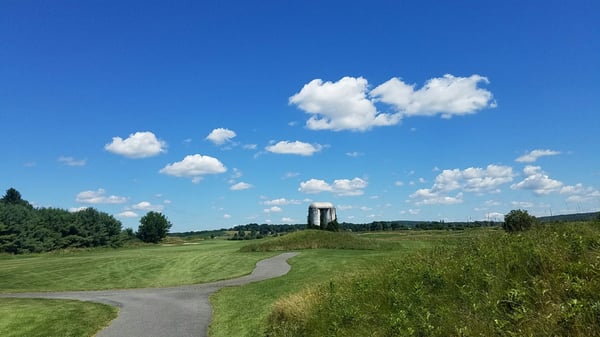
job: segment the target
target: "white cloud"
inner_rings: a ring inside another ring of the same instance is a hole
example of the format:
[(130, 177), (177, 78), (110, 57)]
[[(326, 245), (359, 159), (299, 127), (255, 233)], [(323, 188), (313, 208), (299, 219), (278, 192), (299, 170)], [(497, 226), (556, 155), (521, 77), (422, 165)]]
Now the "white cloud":
[(126, 202), (128, 198), (113, 195), (107, 196), (104, 189), (101, 188), (96, 191), (89, 190), (78, 193), (76, 200), (78, 203), (89, 204), (121, 204)]
[(225, 219), (230, 219), (232, 216), (229, 214), (224, 214), (223, 217)]
[(154, 156), (166, 151), (167, 144), (164, 141), (157, 139), (155, 135), (151, 132), (137, 132), (134, 134), (130, 134), (128, 138), (124, 140), (119, 137), (113, 137), (112, 142), (105, 145), (105, 150), (117, 154), (132, 158), (144, 158)]
[(488, 78), (477, 75), (472, 75), (468, 77), (456, 77), (447, 73), (444, 77), (429, 79), (421, 89), (414, 90), (415, 86), (407, 84), (398, 78), (393, 78), (375, 88), (369, 93), (377, 100), (392, 105), (404, 116), (430, 116), (441, 114), (443, 118), (449, 118), (455, 115), (461, 115), (472, 114), (481, 109), (496, 106), (492, 93), (487, 90), (478, 88), (479, 83), (489, 83)]
[(515, 190), (520, 189), (528, 190), (532, 190), (534, 194), (538, 195), (546, 195), (555, 192), (559, 191), (563, 185), (563, 183), (559, 181), (550, 178), (546, 173), (541, 170), (541, 167), (528, 165), (524, 168), (523, 172), (525, 173), (525, 179), (520, 182), (516, 184), (511, 185), (511, 188)]
[(490, 212), (485, 214), (485, 219), (481, 219), (484, 220), (499, 221), (503, 221), (505, 215), (499, 212)]
[(136, 210), (149, 211), (153, 211), (160, 212), (164, 210), (164, 206), (162, 205), (154, 205), (147, 201), (143, 201), (137, 204), (136, 204), (131, 207), (132, 208)]
[(581, 183), (574, 185), (568, 185), (561, 188), (560, 193), (563, 194), (569, 195), (566, 201), (569, 202), (587, 202), (596, 200), (600, 200), (600, 191), (594, 188), (590, 187), (584, 187)]
[(86, 209), (90, 207), (84, 206), (80, 207), (76, 207), (70, 208), (69, 209), (68, 211), (71, 213), (74, 213), (85, 210)]
[(397, 181), (393, 184), (395, 184), (395, 186), (402, 187), (404, 184), (405, 183), (401, 181)]
[(194, 183), (200, 182), (202, 176), (208, 174), (216, 174), (223, 173), (227, 171), (226, 167), (217, 159), (213, 157), (197, 154), (187, 156), (181, 161), (169, 164), (159, 171), (161, 173), (178, 177), (190, 177)]
[(231, 186), (230, 189), (236, 191), (249, 189), (253, 187), (251, 184), (243, 182), (239, 182)]
[(212, 142), (217, 145), (221, 145), (227, 142), (230, 142), (235, 136), (236, 138), (236, 134), (234, 131), (224, 128), (215, 128), (217, 129), (213, 129), (210, 133), (206, 138), (206, 139), (211, 141)]
[(60, 156), (57, 161), (67, 166), (84, 166), (86, 165), (86, 161), (85, 159), (81, 159), (79, 160), (69, 156), (70, 157), (64, 156)]
[(282, 223), (286, 223), (289, 224), (295, 222), (295, 220), (289, 217), (284, 217), (281, 219)]
[(282, 208), (281, 208), (277, 206), (272, 206), (272, 207), (265, 209), (264, 210), (265, 213), (272, 213), (281, 212), (283, 211)]
[(453, 204), (462, 203), (463, 194), (461, 192), (454, 196), (447, 195), (450, 191), (458, 190), (480, 194), (498, 192), (500, 186), (513, 180), (514, 175), (510, 166), (488, 165), (485, 169), (472, 167), (464, 170), (456, 169), (448, 170), (443, 170), (435, 179), (433, 186), (429, 189), (420, 189), (411, 195), (417, 205), (446, 204)]
[(461, 192), (454, 196), (450, 196), (446, 195), (440, 191), (433, 191), (430, 189), (420, 189), (413, 193), (410, 197), (415, 200), (415, 205), (433, 205), (440, 204), (445, 205), (458, 204), (463, 202), (463, 193)]
[(346, 155), (350, 157), (354, 157), (355, 158), (363, 155), (363, 153), (354, 151), (355, 152), (347, 152)]
[(289, 103), (294, 104), (307, 113), (312, 115), (306, 123), (308, 128), (314, 130), (323, 130), (328, 129), (336, 131), (343, 130), (350, 130), (365, 131), (375, 126), (394, 125), (400, 121), (400, 114), (390, 114), (378, 113), (374, 103), (367, 96), (368, 83), (366, 79), (362, 78), (345, 77), (336, 82), (324, 82), (320, 79), (314, 79), (303, 87), (301, 91), (290, 97)]
[(257, 148), (257, 144), (245, 144), (244, 146), (243, 144), (243, 149), (250, 150), (255, 150)]
[(445, 192), (461, 189), (467, 192), (481, 193), (492, 192), (497, 192), (500, 185), (513, 181), (514, 174), (511, 167), (490, 164), (485, 168), (479, 168), (471, 167), (464, 170), (457, 169), (447, 170), (443, 170), (436, 178), (432, 190), (436, 192), (440, 191)]
[(293, 142), (285, 141), (281, 141), (273, 145), (267, 146), (265, 149), (270, 152), (280, 154), (292, 154), (306, 156), (311, 156), (315, 153), (321, 151), (323, 145), (317, 144), (313, 145), (311, 144), (298, 141)]
[(523, 163), (531, 163), (535, 162), (538, 158), (545, 156), (551, 156), (558, 155), (562, 152), (557, 151), (549, 150), (548, 149), (544, 150), (537, 149), (530, 152), (515, 159), (515, 161)]
[(230, 184), (234, 184), (236, 180), (237, 179), (241, 178), (243, 175), (243, 174), (239, 169), (235, 168), (233, 168), (233, 173), (232, 173), (230, 178), (229, 181)]
[(338, 210), (342, 210), (341, 211), (352, 209), (354, 207), (351, 205), (339, 205), (335, 208)]
[[(477, 87), (479, 83), (488, 83), (487, 78), (477, 75), (473, 75), (469, 77), (457, 77), (447, 74), (440, 78), (430, 79), (421, 89), (415, 90), (415, 85), (406, 84), (400, 78), (393, 78), (368, 92), (368, 81), (361, 77), (345, 77), (336, 82), (324, 82), (320, 79), (315, 79), (308, 83), (297, 93), (289, 98), (289, 103), (297, 106), (302, 110), (311, 115), (306, 124), (309, 129), (316, 130), (332, 130), (337, 131), (344, 130), (365, 131), (377, 126), (397, 125), (403, 117), (412, 116), (430, 116), (441, 114), (443, 118), (449, 118), (455, 115), (472, 114), (481, 109), (496, 106), (491, 92)], [(397, 111), (393, 113), (382, 113), (376, 108), (376, 103), (384, 103), (392, 106)]]
[(512, 205), (516, 207), (523, 208), (525, 208), (524, 209), (533, 207), (535, 205), (531, 202), (527, 201), (512, 201), (511, 204)]
[(126, 211), (119, 213), (118, 216), (124, 218), (135, 218), (139, 216), (138, 214), (132, 211)]
[(277, 198), (279, 199), (268, 200), (263, 202), (264, 205), (274, 206), (273, 205), (277, 206), (292, 205), (298, 205), (302, 204), (302, 201), (293, 199), (291, 200), (284, 198)]
[(299, 191), (308, 194), (315, 194), (323, 192), (330, 192), (339, 196), (358, 196), (364, 194), (364, 188), (366, 188), (368, 184), (365, 180), (358, 178), (351, 179), (353, 180), (345, 179), (334, 180), (333, 184), (329, 184), (323, 180), (313, 179), (300, 183)]

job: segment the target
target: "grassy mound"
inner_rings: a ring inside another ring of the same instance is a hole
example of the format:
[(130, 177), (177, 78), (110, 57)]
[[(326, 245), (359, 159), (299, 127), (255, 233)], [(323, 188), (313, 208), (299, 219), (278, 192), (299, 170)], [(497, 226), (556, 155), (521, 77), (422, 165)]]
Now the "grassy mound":
[(368, 250), (385, 248), (386, 243), (376, 240), (358, 237), (348, 232), (334, 232), (315, 230), (304, 230), (265, 240), (260, 242), (247, 245), (239, 250), (243, 252), (287, 251), (292, 250), (315, 249), (323, 248), (324, 249), (351, 249)]
[(268, 320), (267, 337), (320, 336), (600, 336), (600, 225), (579, 223), (542, 226), (520, 234), (508, 234), (501, 231), (489, 232), (487, 236), (474, 238), (454, 247), (446, 245), (397, 261), (384, 264), (374, 272), (334, 280), (281, 299), (275, 304)]

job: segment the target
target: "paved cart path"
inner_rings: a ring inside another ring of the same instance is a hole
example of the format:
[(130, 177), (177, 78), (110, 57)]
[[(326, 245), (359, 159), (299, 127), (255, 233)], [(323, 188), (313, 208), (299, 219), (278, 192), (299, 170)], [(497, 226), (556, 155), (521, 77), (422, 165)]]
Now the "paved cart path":
[(239, 278), (202, 284), (164, 288), (130, 289), (124, 290), (60, 292), (3, 294), (0, 297), (70, 299), (98, 302), (118, 306), (120, 310), (118, 317), (95, 336), (100, 337), (207, 337), (208, 328), (212, 315), (212, 309), (209, 302), (209, 296), (221, 288), (231, 286), (237, 286), (285, 275), (291, 268), (287, 260), (299, 253), (290, 252), (273, 257), (258, 262), (253, 272), (249, 275)]

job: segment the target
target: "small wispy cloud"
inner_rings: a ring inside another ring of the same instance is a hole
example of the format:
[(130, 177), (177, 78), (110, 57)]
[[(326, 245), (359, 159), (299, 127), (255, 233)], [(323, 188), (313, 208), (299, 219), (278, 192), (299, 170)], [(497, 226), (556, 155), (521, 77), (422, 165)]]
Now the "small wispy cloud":
[(546, 149), (536, 149), (515, 159), (516, 162), (527, 163), (532, 163), (536, 161), (541, 157), (548, 156), (553, 156), (558, 155), (562, 152)]
[(63, 164), (63, 165), (75, 167), (81, 167), (86, 165), (86, 160), (84, 159), (76, 159), (72, 157), (68, 156), (61, 156), (58, 158), (58, 162)]

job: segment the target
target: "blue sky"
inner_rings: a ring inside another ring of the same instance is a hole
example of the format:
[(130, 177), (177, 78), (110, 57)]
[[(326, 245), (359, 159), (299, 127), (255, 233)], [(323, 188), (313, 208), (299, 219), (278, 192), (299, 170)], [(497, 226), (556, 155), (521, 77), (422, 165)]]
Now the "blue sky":
[(35, 206), (73, 209), (93, 207), (114, 215), (127, 227), (137, 228), (140, 217), (150, 210), (163, 212), (173, 223), (172, 231), (205, 230), (250, 223), (304, 223), (310, 201), (330, 201), (337, 205), (339, 220), (359, 223), (380, 220), (500, 220), (510, 209), (522, 208), (537, 216), (600, 210), (600, 163), (599, 150), (600, 4), (596, 1), (446, 1), (304, 1), (291, 4), (281, 1), (0, 1), (0, 182), (0, 190), (14, 187)]

